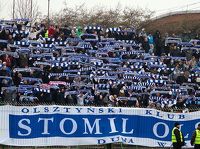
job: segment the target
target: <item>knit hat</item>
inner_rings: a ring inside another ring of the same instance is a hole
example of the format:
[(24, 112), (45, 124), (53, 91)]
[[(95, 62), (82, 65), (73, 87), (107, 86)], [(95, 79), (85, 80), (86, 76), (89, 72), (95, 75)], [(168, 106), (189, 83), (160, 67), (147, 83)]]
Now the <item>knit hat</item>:
[(174, 125), (174, 127), (176, 127), (181, 124), (177, 122), (175, 122)]

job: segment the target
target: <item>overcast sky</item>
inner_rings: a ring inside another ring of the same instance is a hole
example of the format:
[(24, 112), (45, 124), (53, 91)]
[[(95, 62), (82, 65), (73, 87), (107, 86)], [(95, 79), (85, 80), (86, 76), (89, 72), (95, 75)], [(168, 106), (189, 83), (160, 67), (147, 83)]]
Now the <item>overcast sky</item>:
[[(147, 8), (151, 10), (156, 12), (156, 15), (165, 13), (170, 11), (187, 10), (200, 10), (200, 0), (50, 0), (51, 3), (50, 8), (51, 12), (59, 12), (63, 7), (64, 2), (68, 2), (67, 3), (70, 7), (74, 7), (76, 5), (83, 4), (83, 3), (89, 8), (91, 8), (95, 6), (102, 6), (108, 8), (112, 8), (116, 7), (117, 4), (120, 3), (122, 7), (126, 7), (126, 6), (130, 7), (139, 8)], [(7, 19), (11, 17), (10, 9), (12, 8), (12, 1), (14, 0), (0, 0), (0, 19), (5, 18)], [(48, 0), (32, 0), (37, 2), (39, 6), (40, 10), (44, 15), (47, 14), (47, 6)]]

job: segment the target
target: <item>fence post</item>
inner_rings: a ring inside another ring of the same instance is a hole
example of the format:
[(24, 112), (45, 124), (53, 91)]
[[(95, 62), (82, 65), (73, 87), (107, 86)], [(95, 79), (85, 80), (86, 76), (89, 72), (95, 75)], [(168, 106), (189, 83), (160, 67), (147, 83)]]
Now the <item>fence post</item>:
[(111, 144), (106, 144), (106, 149), (112, 149), (112, 144), (110, 143)]
[(120, 143), (121, 149), (123, 149), (123, 143)]

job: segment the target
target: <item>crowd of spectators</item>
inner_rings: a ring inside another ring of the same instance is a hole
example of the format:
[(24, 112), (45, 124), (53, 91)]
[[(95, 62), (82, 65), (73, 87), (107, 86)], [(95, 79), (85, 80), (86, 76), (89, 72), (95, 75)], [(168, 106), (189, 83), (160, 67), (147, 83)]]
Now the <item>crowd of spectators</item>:
[(63, 27), (51, 25), (47, 29), (47, 25), (41, 23), (37, 23), (30, 25), (30, 22), (22, 20), (9, 21), (1, 20), (0, 25), (0, 100), (4, 102), (12, 103), (29, 103), (40, 104), (44, 103), (70, 105), (120, 106), (166, 108), (171, 107), (184, 108), (199, 107), (200, 103), (200, 90), (199, 86), (200, 78), (199, 46), (200, 40), (194, 39), (189, 42), (182, 42), (181, 38), (162, 36), (159, 31), (152, 33), (146, 33), (145, 29), (136, 32), (133, 28), (121, 28), (123, 27), (103, 29), (101, 26), (71, 27), (65, 26)]

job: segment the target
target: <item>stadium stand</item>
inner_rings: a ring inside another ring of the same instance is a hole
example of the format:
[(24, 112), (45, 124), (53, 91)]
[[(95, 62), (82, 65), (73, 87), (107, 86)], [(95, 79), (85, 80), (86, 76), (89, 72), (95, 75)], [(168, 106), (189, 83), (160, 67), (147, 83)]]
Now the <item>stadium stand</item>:
[(200, 107), (200, 89), (199, 85), (200, 79), (200, 65), (199, 61), (200, 51), (200, 40), (192, 38), (190, 42), (182, 42), (181, 38), (173, 37), (166, 37), (164, 43), (158, 30), (154, 35), (146, 33), (144, 29), (139, 32), (131, 28), (123, 28), (119, 27), (105, 29), (100, 26), (86, 26), (80, 37), (75, 34), (76, 30), (71, 29), (70, 32), (65, 32), (66, 30), (62, 28), (52, 28), (54, 33), (46, 37), (47, 29), (44, 24), (37, 24), (30, 27), (27, 20), (0, 20), (0, 27), (0, 99), (2, 102), (19, 103), (32, 103), (36, 104), (49, 103), (74, 105), (115, 106), (146, 107), (164, 108), (173, 107), (181, 108)]

